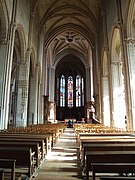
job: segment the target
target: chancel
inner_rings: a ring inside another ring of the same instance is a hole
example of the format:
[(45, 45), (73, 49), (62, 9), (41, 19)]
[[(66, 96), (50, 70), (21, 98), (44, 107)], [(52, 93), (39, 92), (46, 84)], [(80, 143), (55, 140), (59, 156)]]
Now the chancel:
[(9, 0), (0, 0), (0, 179), (18, 180), (22, 179), (37, 180), (47, 179), (48, 180), (75, 180), (87, 178), (87, 180), (114, 179), (135, 179), (135, 88), (135, 0)]

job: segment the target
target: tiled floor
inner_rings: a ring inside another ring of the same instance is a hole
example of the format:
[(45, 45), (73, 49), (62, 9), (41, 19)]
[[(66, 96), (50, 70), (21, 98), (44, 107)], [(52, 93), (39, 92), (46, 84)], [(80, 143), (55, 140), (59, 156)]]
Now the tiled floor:
[(63, 134), (61, 136), (59, 140), (55, 145), (53, 149), (46, 158), (43, 162), (41, 166), (37, 171), (35, 176), (37, 176), (32, 180), (79, 180), (84, 178), (81, 175), (81, 170), (79, 165), (79, 161), (77, 157), (77, 152), (75, 136), (72, 128), (67, 128)]

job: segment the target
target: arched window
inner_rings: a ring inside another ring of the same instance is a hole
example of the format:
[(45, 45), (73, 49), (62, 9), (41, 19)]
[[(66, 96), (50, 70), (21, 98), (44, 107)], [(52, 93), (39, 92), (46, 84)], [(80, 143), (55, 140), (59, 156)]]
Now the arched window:
[(65, 78), (63, 74), (60, 79), (60, 106), (63, 107), (65, 106)]
[(76, 77), (76, 107), (80, 107), (81, 105), (81, 78), (78, 74)]
[(57, 77), (57, 94), (56, 99), (57, 97), (56, 103), (57, 101), (57, 106), (64, 107), (79, 107), (84, 106), (84, 78), (79, 75), (74, 76), (68, 75), (70, 76), (65, 77), (65, 75), (61, 75), (58, 79)]
[(74, 77), (70, 76), (68, 78), (68, 107), (73, 107), (73, 78)]
[(81, 86), (82, 84), (81, 90), (82, 88), (82, 106), (84, 106), (84, 78), (80, 78), (82, 79), (82, 83)]
[(82, 76), (78, 75), (76, 77), (76, 107), (79, 107), (84, 106), (84, 79), (80, 77)]

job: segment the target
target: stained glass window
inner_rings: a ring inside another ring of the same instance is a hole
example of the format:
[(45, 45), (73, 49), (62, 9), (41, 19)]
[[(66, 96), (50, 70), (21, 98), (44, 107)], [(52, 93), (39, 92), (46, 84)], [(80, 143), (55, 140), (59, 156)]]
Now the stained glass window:
[(75, 105), (77, 107), (85, 106), (84, 105), (84, 78), (83, 78), (79, 75), (77, 75), (75, 79), (71, 75), (66, 78), (65, 77), (63, 74), (61, 77), (57, 79), (57, 106), (59, 103), (60, 107), (66, 107), (64, 106), (73, 107)]
[(78, 74), (76, 77), (76, 107), (80, 107), (81, 105), (81, 78)]
[(59, 104), (59, 80), (61, 79), (57, 78), (57, 107)]
[(82, 85), (81, 83), (82, 87), (82, 106), (84, 106), (84, 78), (80, 78), (82, 79)]
[(74, 77), (70, 76), (68, 78), (68, 107), (73, 107), (73, 78)]
[(63, 74), (60, 79), (60, 106), (63, 107), (65, 106), (65, 78)]

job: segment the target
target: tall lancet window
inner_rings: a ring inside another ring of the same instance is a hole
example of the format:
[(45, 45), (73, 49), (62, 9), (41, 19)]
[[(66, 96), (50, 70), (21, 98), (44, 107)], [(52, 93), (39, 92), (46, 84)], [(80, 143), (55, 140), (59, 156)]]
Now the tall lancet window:
[(79, 75), (77, 75), (76, 78), (76, 107), (79, 107), (84, 106), (84, 79)]
[(74, 77), (70, 76), (68, 78), (68, 107), (73, 107), (73, 78)]
[(81, 105), (81, 78), (78, 74), (76, 77), (76, 107), (80, 107)]
[(63, 74), (60, 79), (60, 106), (63, 107), (65, 106), (65, 78)]
[(82, 106), (84, 106), (84, 78), (81, 78), (82, 82), (81, 85), (82, 87), (81, 86), (82, 92)]

